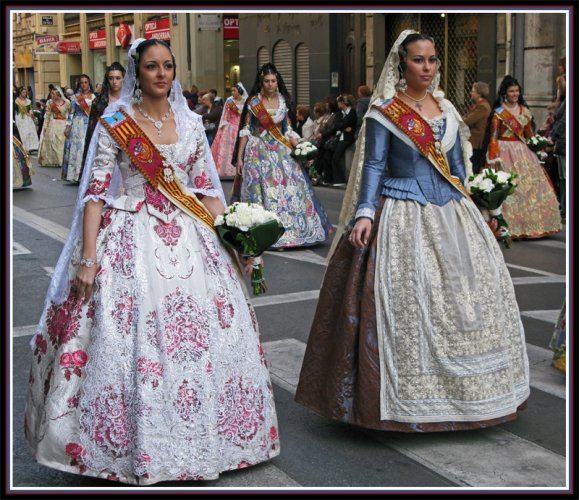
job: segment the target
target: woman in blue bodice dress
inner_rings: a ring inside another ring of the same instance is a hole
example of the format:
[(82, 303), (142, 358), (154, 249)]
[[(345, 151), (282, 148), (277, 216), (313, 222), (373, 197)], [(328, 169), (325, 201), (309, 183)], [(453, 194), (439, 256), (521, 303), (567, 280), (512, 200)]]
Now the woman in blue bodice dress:
[(409, 30), (402, 33), (390, 53), (361, 128), (333, 253), (325, 277), (305, 355), (295, 400), (320, 414), (341, 421), (374, 429), (409, 432), (426, 432), (480, 428), (514, 419), (529, 396), (529, 371), (524, 334), (512, 282), (497, 241), (463, 186), (465, 176), (471, 172), (468, 129), (453, 106), (438, 89), (438, 62), (432, 37)]

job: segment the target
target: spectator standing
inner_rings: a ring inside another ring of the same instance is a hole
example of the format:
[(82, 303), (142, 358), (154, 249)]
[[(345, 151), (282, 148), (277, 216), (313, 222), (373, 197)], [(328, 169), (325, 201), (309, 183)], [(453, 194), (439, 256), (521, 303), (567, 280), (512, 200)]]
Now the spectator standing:
[(479, 81), (472, 84), (470, 97), (473, 102), (469, 110), (463, 119), (470, 130), (471, 135), (469, 139), (473, 149), (473, 154), (471, 158), (474, 173), (478, 174), (485, 161), (483, 145), (485, 130), (488, 118), (491, 112), (490, 104), (486, 98), (489, 93), (489, 87), (487, 83)]

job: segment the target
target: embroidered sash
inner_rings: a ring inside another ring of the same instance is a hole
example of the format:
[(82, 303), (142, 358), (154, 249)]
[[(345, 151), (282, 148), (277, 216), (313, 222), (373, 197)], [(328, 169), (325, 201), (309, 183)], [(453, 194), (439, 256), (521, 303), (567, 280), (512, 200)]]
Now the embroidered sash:
[(226, 101), (226, 105), (234, 114), (239, 115), (239, 109), (235, 103), (233, 99), (229, 99)]
[(260, 122), (263, 127), (279, 142), (287, 147), (291, 150), (293, 150), (291, 143), (286, 139), (265, 108), (259, 97), (260, 96), (255, 96), (250, 99), (249, 106), (252, 112)]
[(101, 117), (100, 121), (127, 155), (134, 166), (140, 171), (150, 184), (176, 206), (192, 217), (206, 224), (209, 228), (213, 229), (213, 217), (205, 207), (194, 194), (187, 193), (182, 185), (174, 174), (173, 166), (164, 167), (162, 155), (138, 125), (122, 108), (110, 117)]
[(54, 119), (61, 120), (66, 120), (67, 118), (65, 114), (60, 109), (55, 101), (52, 101), (51, 108), (51, 109)]
[(27, 106), (23, 106), (18, 100), (14, 100), (17, 105), (19, 109), (19, 112), (24, 115), (29, 115), (29, 110), (28, 112)]
[(85, 99), (81, 94), (75, 96), (77, 102), (79, 106), (83, 111), (87, 117), (90, 115), (90, 105), (88, 105)]
[(502, 106), (495, 109), (495, 115), (499, 118), (506, 127), (509, 130), (522, 142), (525, 144), (528, 142), (524, 139), (524, 128), (522, 124), (518, 121), (514, 115), (510, 113), (507, 109)]
[(445, 153), (441, 150), (441, 146), (440, 142), (436, 140), (432, 131), (428, 123), (401, 100), (394, 98), (389, 104), (377, 105), (372, 105), (378, 110), (388, 119), (398, 127), (403, 133), (409, 137), (419, 150), (434, 166), (441, 175), (466, 197), (470, 198), (469, 194), (458, 177), (451, 174), (449, 165)]

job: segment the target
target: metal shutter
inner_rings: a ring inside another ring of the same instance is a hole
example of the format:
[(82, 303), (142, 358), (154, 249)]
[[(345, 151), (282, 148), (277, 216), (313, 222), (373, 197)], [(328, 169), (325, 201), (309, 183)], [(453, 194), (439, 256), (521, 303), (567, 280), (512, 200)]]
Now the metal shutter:
[(288, 42), (284, 40), (281, 40), (275, 44), (273, 52), (273, 62), (282, 77), (286, 87), (292, 99), (295, 100), (295, 96), (293, 93), (293, 81), (292, 58), (291, 48)]
[(309, 54), (309, 48), (303, 43), (296, 48), (296, 85), (297, 89), (296, 104), (305, 104), (310, 105), (310, 77)]
[(257, 70), (255, 71), (259, 71), (263, 64), (270, 62), (270, 55), (269, 50), (265, 47), (261, 47), (258, 49), (257, 56)]

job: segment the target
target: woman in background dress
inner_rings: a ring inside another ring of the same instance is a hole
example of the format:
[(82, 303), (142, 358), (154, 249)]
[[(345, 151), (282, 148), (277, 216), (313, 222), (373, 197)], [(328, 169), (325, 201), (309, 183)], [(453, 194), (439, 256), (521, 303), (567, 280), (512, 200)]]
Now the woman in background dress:
[(18, 96), (15, 100), (15, 120), (19, 133), (22, 144), (26, 151), (30, 152), (39, 150), (39, 140), (32, 110), (32, 103), (28, 96), (28, 92), (26, 87), (20, 87), (18, 91)]
[(64, 96), (61, 87), (54, 87), (51, 91), (51, 98), (47, 101), (43, 126), (40, 138), (39, 156), (39, 165), (45, 167), (62, 167), (64, 155), (66, 136), (66, 132), (68, 125), (68, 116), (72, 108), (70, 102)]
[(69, 116), (69, 120), (71, 120), (71, 125), (67, 131), (67, 136), (63, 166), (61, 178), (70, 182), (78, 183), (80, 178), (85, 142), (85, 138), (88, 126), (91, 107), (92, 103), (96, 96), (93, 91), (90, 79), (85, 73), (79, 77), (79, 85), (74, 96), (71, 97), (72, 110)]
[[(285, 233), (273, 248), (283, 248), (311, 246), (325, 241), (333, 229), (324, 209), (315, 194), (307, 176), (302, 168), (290, 155), (300, 138), (293, 130), (289, 116), (290, 98), (282, 78), (273, 64), (267, 62), (259, 70), (242, 114), (238, 143), (236, 147), (237, 175), (242, 177), (241, 183), (236, 179), (237, 184), (240, 188), (240, 201), (258, 204), (277, 214), (285, 228)], [(238, 195), (234, 187), (233, 199)]]
[(553, 187), (536, 154), (525, 144), (534, 134), (534, 126), (533, 117), (524, 99), (520, 84), (512, 76), (506, 75), (501, 83), (487, 127), (487, 138), (486, 162), (488, 166), (517, 174), (517, 187), (512, 195), (508, 197), (502, 205), (502, 211), (513, 239), (530, 238), (539, 238), (559, 232), (562, 228), (559, 204)]
[(211, 146), (211, 150), (216, 166), (218, 173), (221, 178), (234, 178), (236, 171), (236, 167), (233, 161), (233, 153), (238, 132), (240, 119), (244, 104), (247, 98), (247, 93), (241, 82), (231, 88), (231, 96), (226, 100), (215, 138)]

